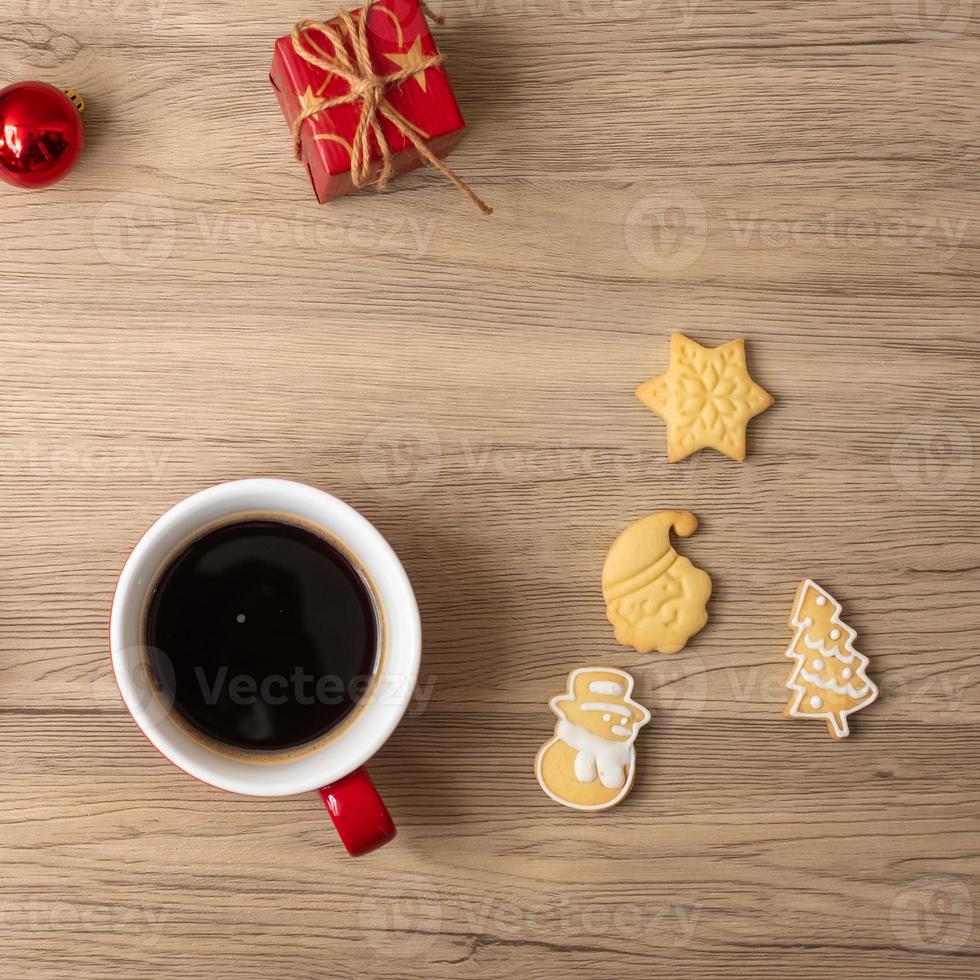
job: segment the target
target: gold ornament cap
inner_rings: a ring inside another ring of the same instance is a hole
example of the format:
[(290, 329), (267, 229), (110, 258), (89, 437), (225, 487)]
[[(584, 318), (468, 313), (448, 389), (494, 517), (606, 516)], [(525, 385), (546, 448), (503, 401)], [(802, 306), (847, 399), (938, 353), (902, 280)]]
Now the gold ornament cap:
[(85, 101), (82, 95), (74, 88), (64, 89), (64, 93), (69, 100), (75, 107), (79, 114), (83, 114), (85, 110)]

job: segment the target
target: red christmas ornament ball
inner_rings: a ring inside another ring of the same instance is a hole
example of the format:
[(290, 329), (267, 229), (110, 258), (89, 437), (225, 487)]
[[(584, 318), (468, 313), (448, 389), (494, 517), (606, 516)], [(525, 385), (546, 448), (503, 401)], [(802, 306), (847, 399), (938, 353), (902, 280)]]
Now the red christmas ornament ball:
[(44, 82), (19, 82), (0, 90), (0, 178), (15, 186), (37, 188), (52, 184), (64, 177), (74, 166), (83, 148), (84, 138), (81, 114), (84, 104), (77, 94), (64, 92)]

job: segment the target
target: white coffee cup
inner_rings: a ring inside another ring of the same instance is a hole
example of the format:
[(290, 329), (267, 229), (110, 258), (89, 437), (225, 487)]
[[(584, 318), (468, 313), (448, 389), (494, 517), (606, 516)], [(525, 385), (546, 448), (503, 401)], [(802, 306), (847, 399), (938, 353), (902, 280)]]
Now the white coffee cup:
[[(421, 636), (419, 612), (411, 584), (397, 556), (380, 533), (357, 511), (333, 496), (312, 487), (279, 479), (249, 479), (215, 486), (188, 497), (164, 514), (139, 540), (122, 570), (113, 600), (110, 623), (112, 667), (123, 699), (137, 724), (152, 744), (169, 760), (189, 774), (213, 786), (240, 794), (275, 798), (318, 789), (350, 854), (360, 854), (393, 838), (395, 829), (363, 766), (391, 736), (410, 702), (420, 666)], [(276, 515), (315, 527), (351, 554), (370, 585), (384, 626), (376, 670), (369, 687), (350, 720), (307, 753), (272, 761), (223, 753), (187, 731), (161, 699), (148, 675), (143, 628), (144, 610), (165, 563), (183, 545), (212, 525), (258, 513)]]

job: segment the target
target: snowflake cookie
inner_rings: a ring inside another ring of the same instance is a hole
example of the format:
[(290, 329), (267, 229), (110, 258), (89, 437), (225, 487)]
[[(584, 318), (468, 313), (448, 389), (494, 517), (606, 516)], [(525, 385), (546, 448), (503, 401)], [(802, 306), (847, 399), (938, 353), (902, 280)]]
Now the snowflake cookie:
[(747, 370), (743, 338), (739, 338), (714, 349), (705, 348), (680, 333), (671, 336), (669, 369), (666, 373), (643, 384), (636, 391), (637, 398), (667, 424), (668, 456), (670, 462), (680, 461), (700, 449), (712, 447), (741, 462), (745, 456), (746, 429), (748, 421), (772, 405), (774, 398), (751, 379)]

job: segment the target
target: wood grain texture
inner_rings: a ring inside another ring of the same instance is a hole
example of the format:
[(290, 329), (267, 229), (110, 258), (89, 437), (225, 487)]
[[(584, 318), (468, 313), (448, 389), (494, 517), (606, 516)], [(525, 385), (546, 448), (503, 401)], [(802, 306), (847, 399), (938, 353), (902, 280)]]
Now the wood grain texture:
[[(298, 18), (329, 13), (302, 0), (8, 0), (0, 11), (0, 59), (6, 80), (40, 77), (84, 92), (90, 145), (72, 178), (42, 194), (0, 190), (4, 301), (0, 324), (0, 837), (3, 976), (541, 978), (859, 977), (886, 980), (974, 977), (980, 972), (980, 658), (976, 609), (980, 598), (977, 110), (980, 5), (966, 0), (461, 0), (438, 33), (470, 131), (451, 162), (498, 211), (484, 222), (433, 173), (409, 175), (383, 197), (360, 195), (317, 209), (266, 80), (273, 39)], [(356, 863), (345, 858), (315, 797), (249, 801), (186, 778), (147, 746), (114, 693), (105, 643), (109, 598), (125, 555), (150, 521), (182, 496), (213, 483), (252, 474), (298, 478), (349, 499), (387, 534), (416, 582), (427, 638), (417, 703), (372, 768), (401, 829), (395, 844)], [(598, 661), (630, 670), (654, 720), (639, 736), (639, 780), (625, 804), (596, 818), (558, 808), (536, 787), (531, 760), (553, 727), (546, 703), (572, 667)], [(615, 645), (598, 588), (604, 550), (625, 525), (648, 511), (682, 507), (698, 513), (702, 527), (681, 549), (716, 582), (708, 627), (677, 657), (640, 657)], [(632, 397), (633, 387), (663, 370), (673, 329), (711, 346), (744, 334), (752, 374), (778, 401), (751, 424), (745, 464), (708, 453), (669, 467), (662, 424)], [(783, 720), (787, 611), (798, 579), (811, 575), (840, 598), (883, 695), (835, 745), (820, 724)]]

